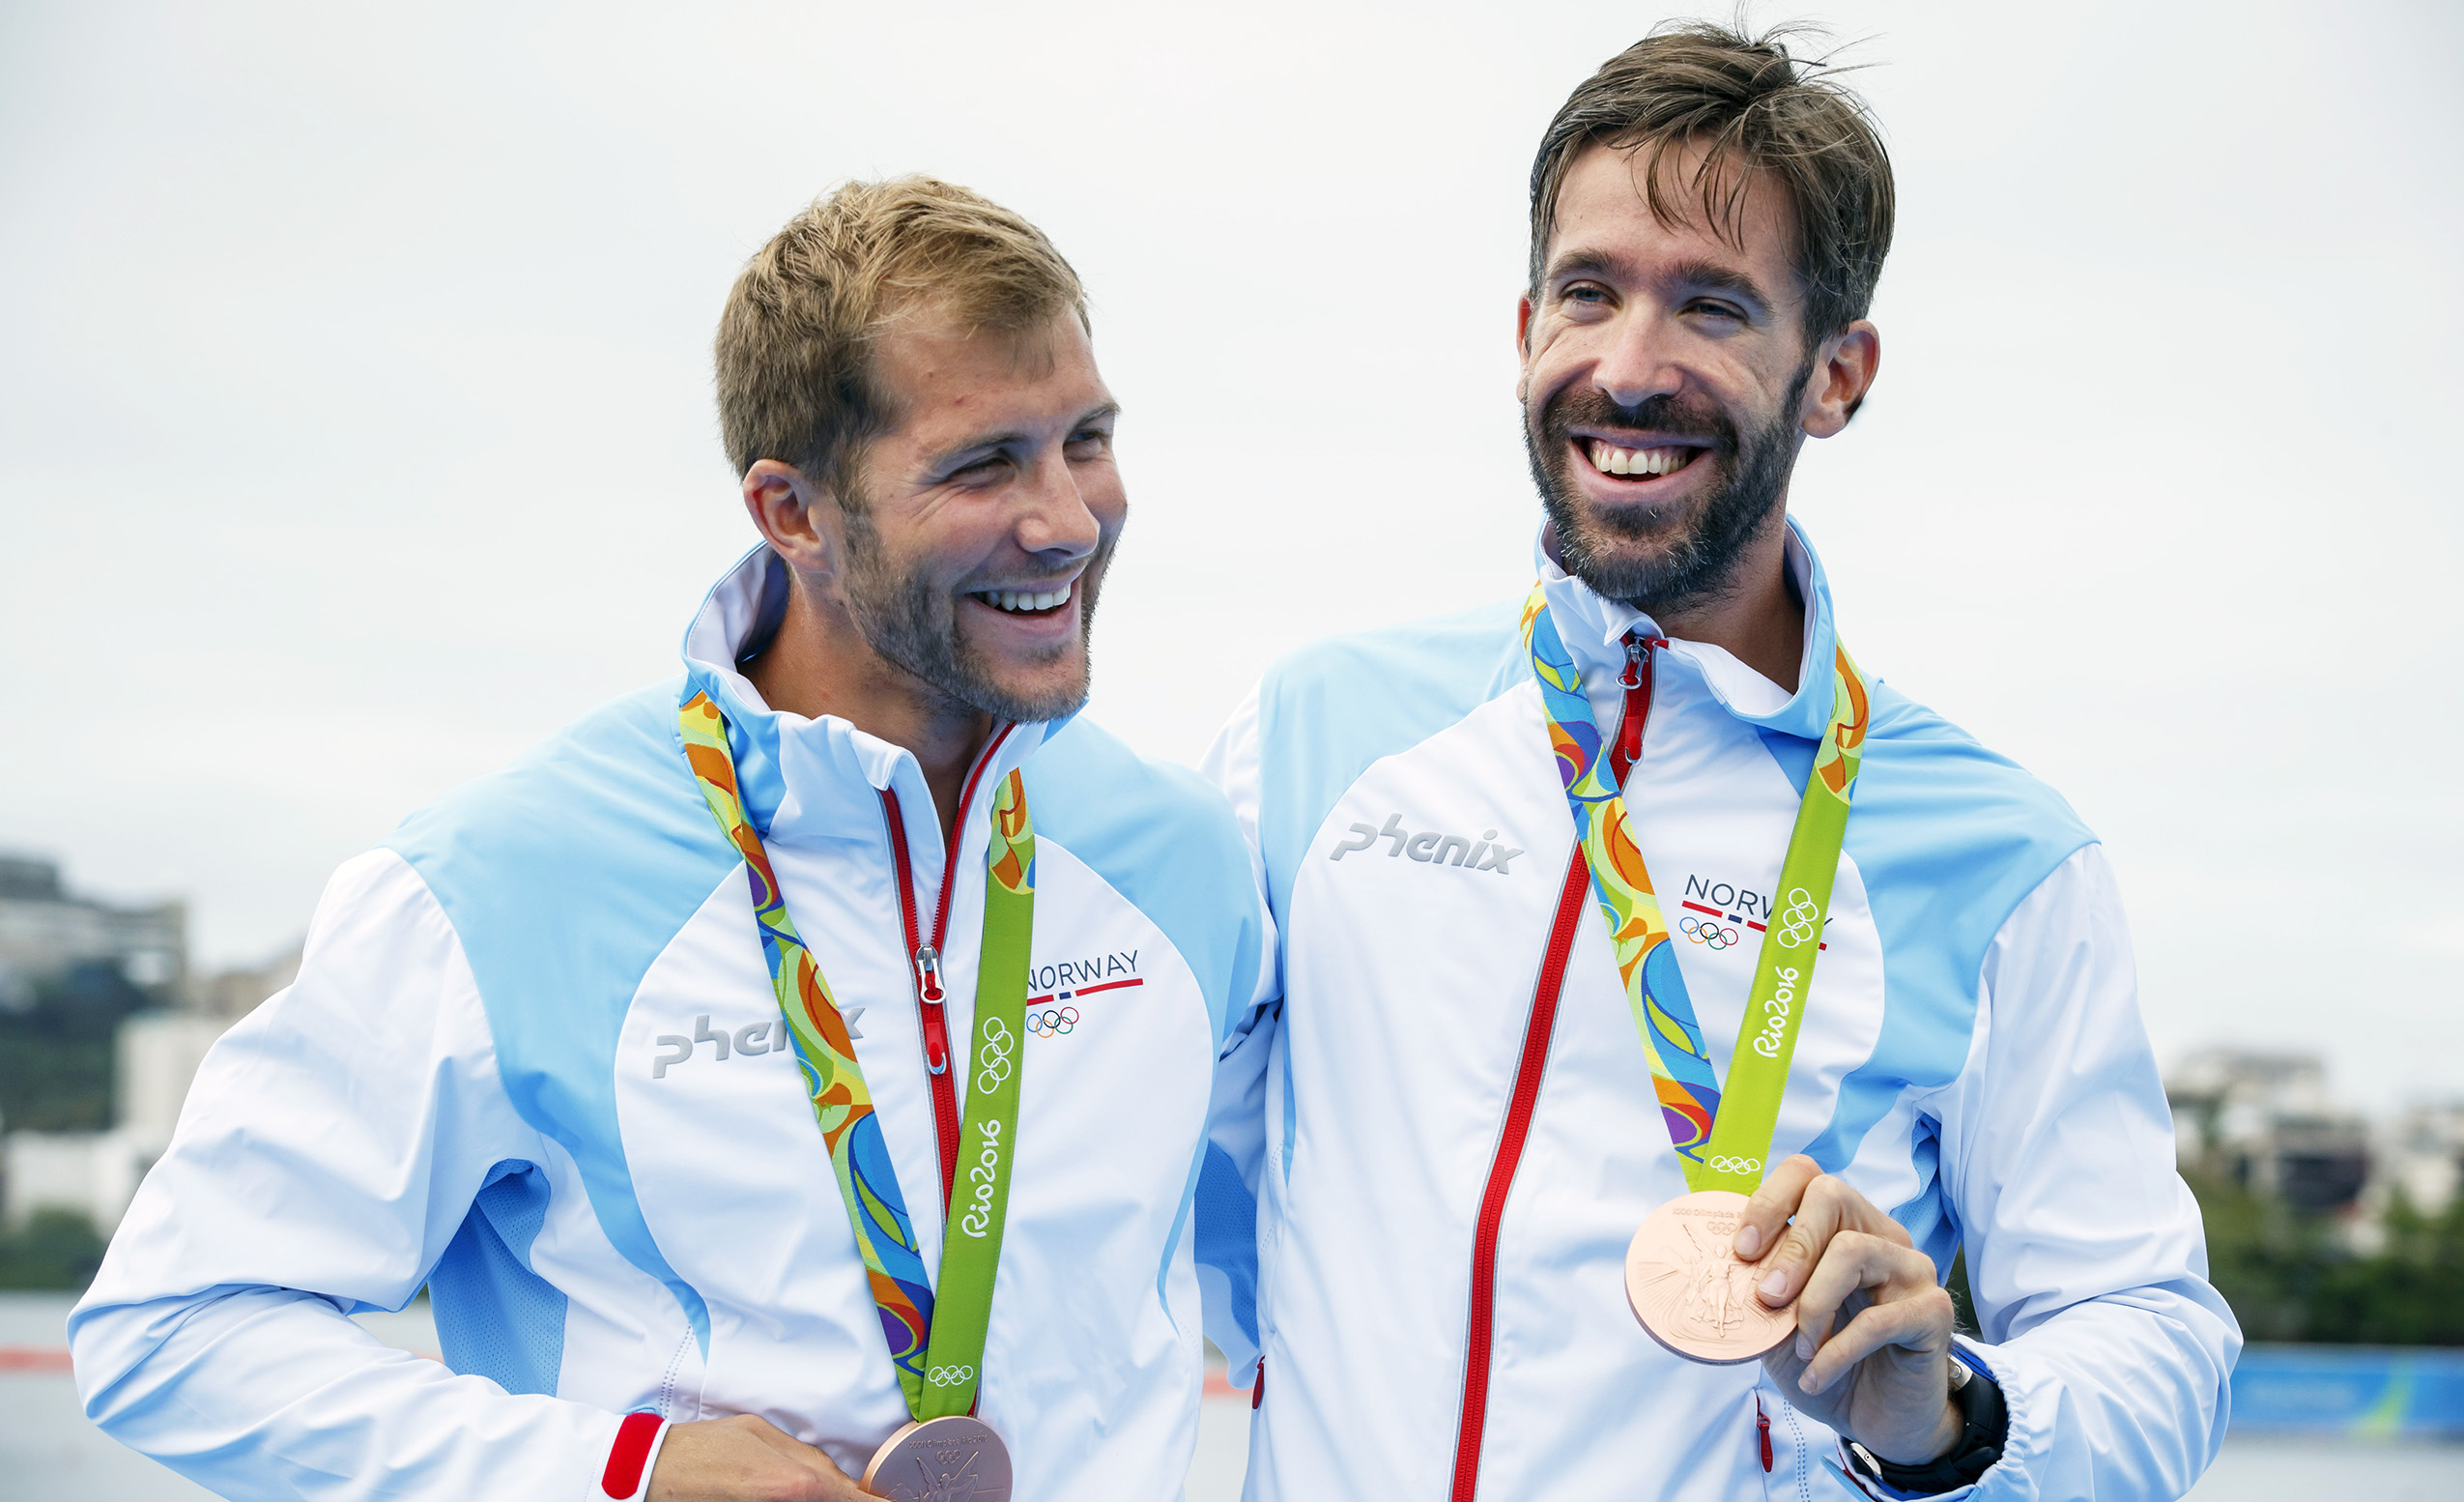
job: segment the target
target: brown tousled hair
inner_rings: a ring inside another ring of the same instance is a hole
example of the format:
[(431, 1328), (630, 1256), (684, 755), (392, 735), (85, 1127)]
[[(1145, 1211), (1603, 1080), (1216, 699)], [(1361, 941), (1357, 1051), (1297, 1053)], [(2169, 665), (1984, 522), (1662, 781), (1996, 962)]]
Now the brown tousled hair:
[[(1756, 173), (1765, 174), (1782, 188), (1794, 212), (1796, 241), (1791, 258), (1804, 298), (1807, 349), (1867, 313), (1892, 238), (1895, 202), (1892, 169), (1878, 130), (1863, 100), (1828, 77), (1829, 64), (1791, 58), (1785, 43), (1799, 32), (1781, 27), (1752, 39), (1737, 30), (1700, 20), (1667, 23), (1604, 65), (1571, 94), (1545, 132), (1531, 177), (1531, 296), (1538, 301), (1561, 183), (1573, 160), (1595, 143), (1636, 156), (1648, 208), (1664, 224), (1685, 221), (1674, 189), (1690, 188), (1698, 197), (1702, 222), (1733, 244), (1740, 244), (1744, 196)], [(1676, 185), (1672, 152), (1695, 144), (1706, 149), (1690, 184)]]
[(898, 419), (874, 378), (874, 351), (883, 330), (905, 309), (923, 303), (949, 311), (973, 328), (1010, 333), (1034, 331), (1068, 310), (1088, 324), (1084, 291), (1074, 272), (1042, 232), (1025, 218), (965, 188), (918, 175), (875, 183), (850, 182), (799, 213), (752, 258), (731, 291), (714, 343), (717, 391), (723, 442), (739, 477), (763, 458), (786, 462), (855, 505), (852, 466), (865, 441), (889, 429)]

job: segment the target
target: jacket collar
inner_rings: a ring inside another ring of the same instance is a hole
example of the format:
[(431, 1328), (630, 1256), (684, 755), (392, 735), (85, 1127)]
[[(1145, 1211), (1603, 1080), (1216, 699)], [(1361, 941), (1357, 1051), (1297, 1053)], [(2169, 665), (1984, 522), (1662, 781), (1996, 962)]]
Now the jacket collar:
[[(1667, 653), (1692, 665), (1721, 705), (1738, 719), (1763, 729), (1819, 740), (1833, 708), (1831, 663), (1837, 638), (1833, 607), (1825, 573), (1801, 523), (1791, 516), (1787, 521), (1786, 560), (1805, 602), (1805, 640), (1795, 685), (1777, 685), (1715, 644), (1670, 637)], [(1588, 680), (1600, 671), (1619, 672), (1624, 663), (1623, 638), (1630, 629), (1647, 636), (1666, 636), (1647, 613), (1603, 596), (1566, 573), (1550, 554), (1551, 533), (1544, 523), (1534, 548), (1540, 578), (1561, 637)]]
[[(728, 721), (744, 808), (763, 839), (793, 843), (814, 839), (882, 837), (881, 789), (896, 792), (911, 825), (934, 826), (931, 794), (913, 754), (833, 714), (813, 718), (770, 708), (738, 666), (768, 641), (785, 613), (789, 584), (786, 566), (767, 546), (757, 546), (714, 585), (685, 633), (682, 650), (686, 674), (678, 704), (708, 692)], [(1002, 776), (1023, 764), (1062, 722), (1016, 725), (999, 745), (978, 780), (978, 798)]]

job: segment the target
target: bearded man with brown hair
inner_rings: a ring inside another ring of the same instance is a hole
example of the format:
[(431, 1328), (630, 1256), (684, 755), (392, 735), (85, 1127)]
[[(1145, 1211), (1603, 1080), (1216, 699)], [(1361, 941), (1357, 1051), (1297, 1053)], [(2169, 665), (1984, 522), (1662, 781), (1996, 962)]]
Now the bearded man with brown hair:
[[(2221, 1440), (2239, 1329), (2208, 1282), (2198, 1207), (2175, 1172), (2168, 1109), (2139, 1017), (2122, 908), (2098, 842), (2051, 791), (1856, 665), (1813, 544), (1786, 507), (1800, 445), (1843, 432), (1877, 375), (1881, 340), (1867, 312), (1893, 231), (1892, 171), (1861, 102), (1769, 38), (1689, 22), (1663, 29), (1603, 65), (1550, 124), (1533, 172), (1531, 281), (1516, 315), (1525, 435), (1543, 509), (1529, 597), (1309, 647), (1273, 669), (1211, 753), (1259, 859), (1280, 943), (1281, 1002), (1261, 1085), (1263, 1143), (1242, 1170), (1259, 1206), (1257, 1303), (1239, 1324), (1263, 1356), (1247, 1496), (1254, 1502), (1770, 1496), (2178, 1497)], [(1963, 1250), (1979, 1329), (1962, 1335), (1943, 1281)]]

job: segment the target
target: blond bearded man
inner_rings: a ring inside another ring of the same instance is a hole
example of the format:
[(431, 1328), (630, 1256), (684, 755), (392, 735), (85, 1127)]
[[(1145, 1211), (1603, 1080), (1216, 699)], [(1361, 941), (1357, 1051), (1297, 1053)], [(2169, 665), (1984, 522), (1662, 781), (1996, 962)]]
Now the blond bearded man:
[[(682, 678), (606, 706), (505, 771), (447, 796), (332, 879), (294, 985), (230, 1032), (203, 1067), (170, 1152), (148, 1177), (71, 1330), (86, 1408), (108, 1432), (228, 1497), (819, 1502), (853, 1497), (870, 1464), (884, 1494), (1068, 1499), (1175, 1494), (1190, 1461), (1202, 1376), (1192, 1206), (1217, 1060), (1246, 1035), (1266, 939), (1246, 852), (1220, 797), (1190, 774), (1146, 763), (1083, 720), (1091, 618), (1128, 506), (1077, 277), (1028, 222), (962, 188), (916, 179), (849, 186), (799, 216), (751, 262), (729, 301), (716, 348), (721, 426), (759, 544), (716, 585), (684, 634)], [(404, 1306), (423, 1285), (432, 1293), (443, 1365), (377, 1344), (347, 1314)], [(885, 1450), (917, 1418), (974, 1438)]]

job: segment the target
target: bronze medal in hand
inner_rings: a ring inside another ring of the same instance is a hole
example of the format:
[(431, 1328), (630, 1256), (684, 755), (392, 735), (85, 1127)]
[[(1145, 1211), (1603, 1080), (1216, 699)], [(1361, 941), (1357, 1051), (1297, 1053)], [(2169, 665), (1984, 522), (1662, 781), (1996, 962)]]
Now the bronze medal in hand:
[(1630, 1306), (1647, 1333), (1673, 1352), (1700, 1363), (1728, 1365), (1756, 1360), (1782, 1345), (1794, 1331), (1794, 1304), (1773, 1309), (1755, 1293), (1761, 1263), (1739, 1260), (1732, 1248), (1748, 1197), (1726, 1191), (1703, 1191), (1673, 1199), (1652, 1213), (1631, 1241), (1625, 1263), (1625, 1283)]
[(899, 1502), (1009, 1502), (1014, 1478), (1005, 1444), (988, 1426), (970, 1416), (955, 1415), (905, 1425), (878, 1449), (867, 1468), (861, 1485), (868, 1493)]

